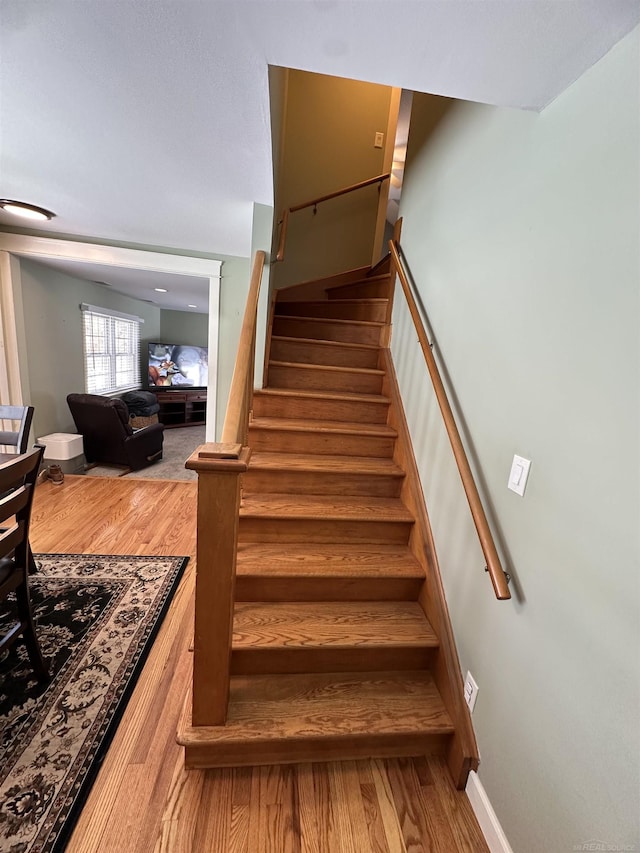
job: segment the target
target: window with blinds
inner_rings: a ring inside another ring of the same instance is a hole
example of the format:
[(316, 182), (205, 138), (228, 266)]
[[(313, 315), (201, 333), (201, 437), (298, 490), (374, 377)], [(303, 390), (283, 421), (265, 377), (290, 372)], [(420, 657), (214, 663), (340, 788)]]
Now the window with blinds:
[(85, 389), (87, 393), (102, 394), (112, 394), (140, 388), (140, 326), (144, 321), (140, 318), (82, 303), (85, 380)]

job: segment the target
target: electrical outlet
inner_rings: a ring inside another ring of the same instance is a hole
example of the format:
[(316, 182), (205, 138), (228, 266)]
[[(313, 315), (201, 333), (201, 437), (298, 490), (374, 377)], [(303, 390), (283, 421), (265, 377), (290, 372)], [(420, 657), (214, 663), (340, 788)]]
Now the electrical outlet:
[(473, 712), (479, 688), (470, 672), (467, 673), (464, 685), (464, 698), (471, 712)]

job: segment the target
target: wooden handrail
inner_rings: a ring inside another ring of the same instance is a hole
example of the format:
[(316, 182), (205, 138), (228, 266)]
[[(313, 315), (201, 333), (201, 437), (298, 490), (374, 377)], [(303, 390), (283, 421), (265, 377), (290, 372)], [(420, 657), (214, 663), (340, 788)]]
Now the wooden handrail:
[(278, 249), (275, 257), (277, 262), (281, 262), (284, 258), (285, 245), (288, 226), (289, 210), (287, 207), (284, 212), (281, 222), (280, 241), (279, 239)]
[(292, 213), (310, 207), (339, 196), (347, 194), (360, 189), (377, 183), (381, 183), (390, 177), (390, 173), (384, 173), (374, 177), (351, 185), (341, 189), (298, 205), (290, 207), (289, 210)]
[(266, 256), (265, 251), (259, 250), (255, 256), (240, 337), (237, 356), (230, 389), (227, 409), (220, 442), (231, 445), (236, 444), (245, 445), (246, 441), (253, 388), (253, 371), (255, 359), (255, 340), (257, 311), (260, 287)]
[(319, 204), (326, 201), (358, 190), (377, 183), (381, 183), (390, 178), (391, 173), (387, 172), (369, 179), (353, 184), (330, 193), (313, 199), (303, 203), (285, 209), (281, 221), (281, 227), (280, 238), (276, 255), (276, 261), (280, 261), (284, 260), (284, 253), (288, 224), (289, 214), (305, 209), (309, 207), (314, 207)]
[(461, 438), (427, 335), (395, 242), (390, 239), (389, 248), (392, 261), (401, 283), (417, 333), (451, 445), (480, 542), (496, 597), (502, 601), (511, 597), (508, 585), (508, 576), (503, 569)]
[(252, 406), (258, 300), (266, 254), (259, 250), (255, 255), (226, 414), (220, 442), (203, 444), (186, 461), (186, 467), (198, 473), (197, 556), (193, 661), (192, 726), (222, 726), (226, 721), (229, 693), (235, 581), (242, 475), (246, 472), (251, 454), (248, 439), (249, 418)]

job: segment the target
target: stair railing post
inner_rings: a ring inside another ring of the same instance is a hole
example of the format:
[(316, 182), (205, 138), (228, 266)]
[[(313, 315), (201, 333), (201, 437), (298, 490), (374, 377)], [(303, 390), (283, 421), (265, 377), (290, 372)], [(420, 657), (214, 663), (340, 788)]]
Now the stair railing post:
[(238, 445), (206, 444), (199, 447), (187, 461), (186, 467), (198, 473), (197, 563), (196, 580), (192, 715), (192, 726), (208, 726), (223, 725), (226, 720), (229, 695), (230, 669), (235, 591), (235, 576), (241, 488), (241, 475), (246, 471), (251, 449)]
[(192, 713), (192, 726), (217, 726), (226, 723), (230, 684), (233, 622), (235, 602), (235, 578), (240, 516), (242, 474), (247, 470), (251, 452), (248, 443), (249, 418), (252, 407), (258, 297), (266, 256), (260, 249), (255, 256), (221, 440), (200, 446), (187, 461), (185, 467), (198, 473), (197, 547)]

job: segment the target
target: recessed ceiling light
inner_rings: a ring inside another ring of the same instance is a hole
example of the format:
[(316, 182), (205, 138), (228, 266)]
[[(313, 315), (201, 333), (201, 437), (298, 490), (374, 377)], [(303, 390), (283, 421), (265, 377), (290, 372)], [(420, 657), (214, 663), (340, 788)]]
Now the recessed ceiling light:
[(0, 199), (0, 207), (6, 212), (20, 217), (38, 221), (46, 221), (55, 217), (54, 213), (41, 207), (14, 200), (4, 199)]
[(197, 308), (197, 305), (192, 304), (188, 304), (188, 307), (191, 308)]
[(157, 292), (163, 293), (167, 293), (168, 291), (168, 290), (164, 288), (157, 287), (153, 289)]

